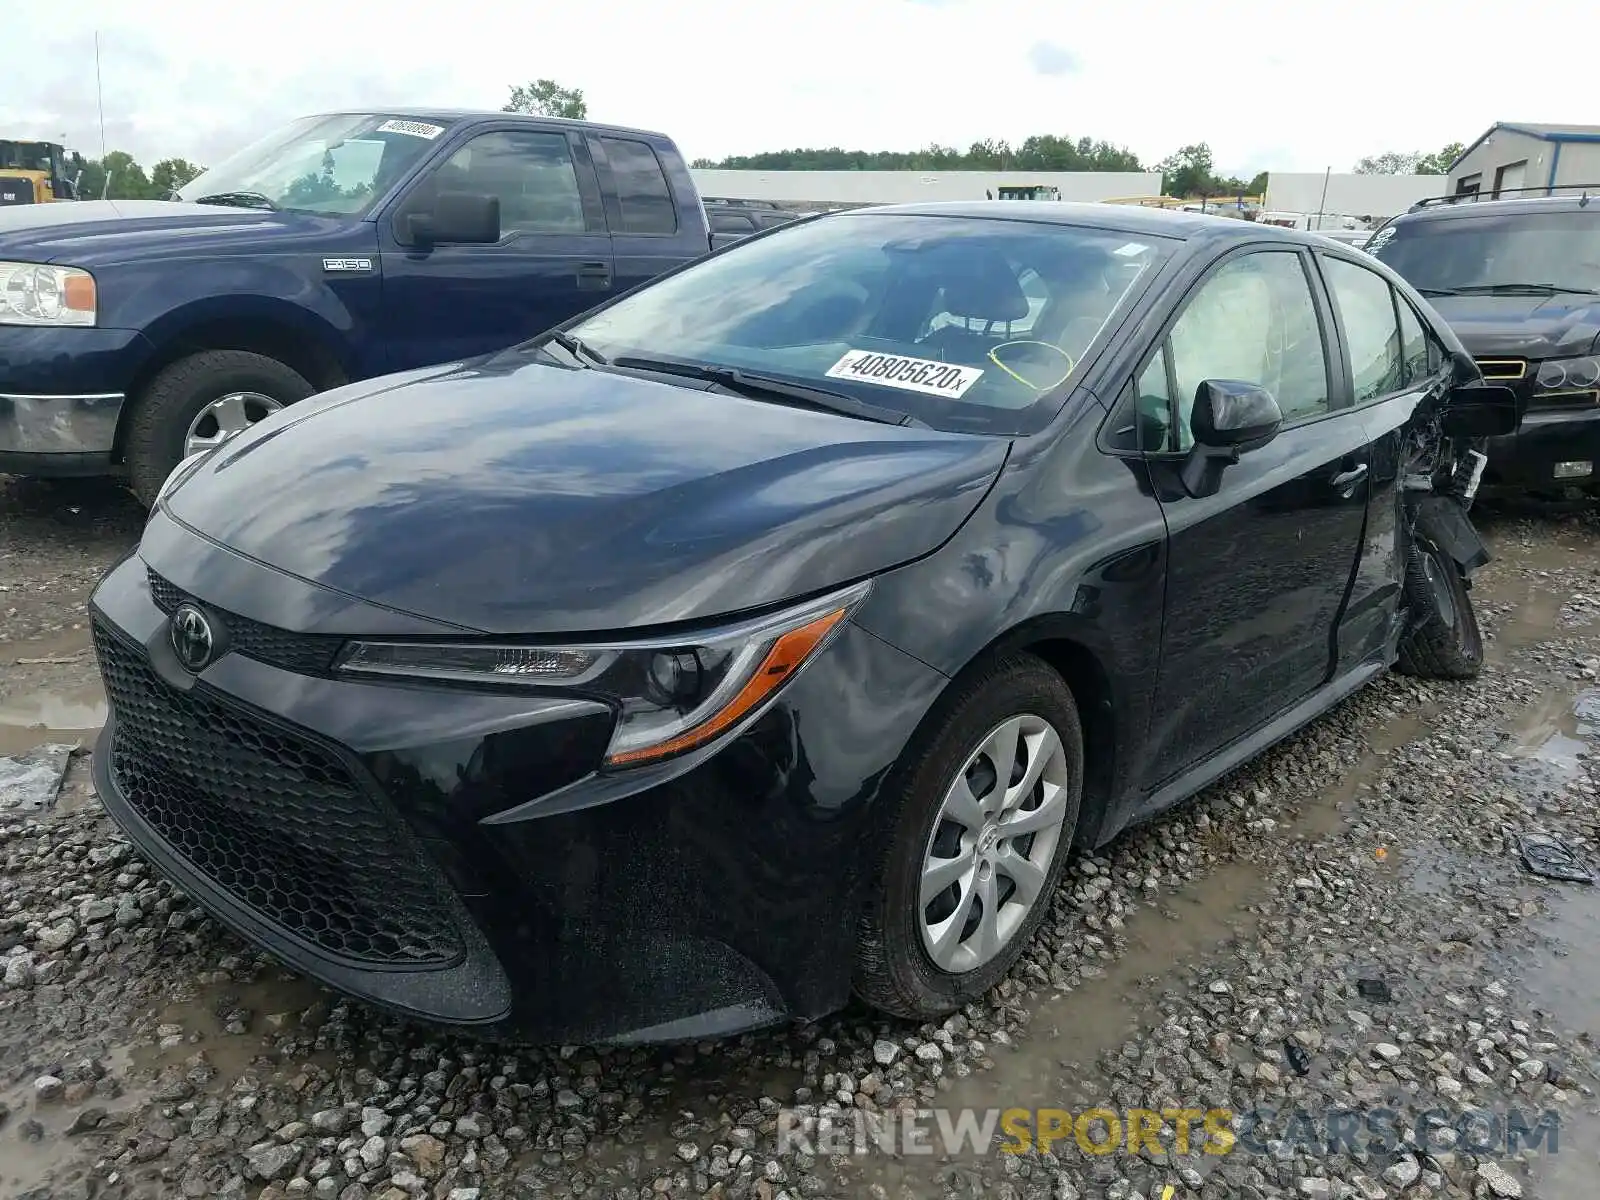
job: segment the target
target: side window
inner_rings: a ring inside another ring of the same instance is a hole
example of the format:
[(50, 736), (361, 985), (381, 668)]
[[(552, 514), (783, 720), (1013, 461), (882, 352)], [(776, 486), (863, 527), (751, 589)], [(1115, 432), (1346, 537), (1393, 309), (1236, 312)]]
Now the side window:
[(1403, 377), (1403, 385), (1408, 386), (1431, 377), (1442, 364), (1442, 353), (1436, 341), (1428, 332), (1409, 303), (1397, 295), (1395, 299), (1399, 315)]
[(463, 190), (496, 196), (500, 202), (502, 233), (583, 233), (586, 228), (576, 172), (565, 134), (528, 131), (502, 131), (483, 134), (470, 140), (441, 166), (433, 182), (437, 190)]
[(1299, 254), (1291, 251), (1261, 251), (1233, 258), (1206, 280), (1171, 330), (1166, 349), (1176, 387), (1172, 450), (1187, 450), (1193, 443), (1190, 420), (1195, 392), (1206, 379), (1230, 379), (1259, 384), (1274, 394), (1288, 422), (1328, 412), (1329, 392), (1325, 346), (1311, 291)]
[(1343, 324), (1349, 353), (1355, 402), (1361, 404), (1399, 390), (1405, 386), (1401, 331), (1397, 323), (1394, 297), (1387, 281), (1375, 273), (1345, 260), (1321, 257), (1323, 270)]
[(677, 211), (665, 175), (652, 148), (644, 142), (608, 137), (601, 140), (618, 195), (623, 227), (619, 232), (642, 234), (672, 234), (678, 230)]
[(1172, 408), (1168, 390), (1166, 349), (1164, 344), (1125, 393), (1108, 428), (1106, 444), (1114, 450), (1159, 453), (1173, 449), (1172, 426)]

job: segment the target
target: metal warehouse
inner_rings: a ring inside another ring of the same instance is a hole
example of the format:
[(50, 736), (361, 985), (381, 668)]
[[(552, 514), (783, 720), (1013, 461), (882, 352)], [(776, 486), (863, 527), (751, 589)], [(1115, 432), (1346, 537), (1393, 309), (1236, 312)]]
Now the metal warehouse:
[(1494, 196), (1511, 189), (1574, 187), (1600, 182), (1600, 125), (1561, 125), (1522, 123), (1497, 123), (1472, 143), (1450, 167), (1447, 186), (1450, 194), (1486, 193)]

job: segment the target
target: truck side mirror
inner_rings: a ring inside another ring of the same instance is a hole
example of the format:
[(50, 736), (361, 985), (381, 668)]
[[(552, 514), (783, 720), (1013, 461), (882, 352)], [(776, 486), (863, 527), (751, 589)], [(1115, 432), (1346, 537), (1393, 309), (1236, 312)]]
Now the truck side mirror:
[(411, 242), (417, 249), (426, 249), (438, 244), (493, 244), (499, 242), (501, 234), (499, 198), (491, 195), (446, 190), (437, 196), (432, 211), (409, 214), (408, 221)]

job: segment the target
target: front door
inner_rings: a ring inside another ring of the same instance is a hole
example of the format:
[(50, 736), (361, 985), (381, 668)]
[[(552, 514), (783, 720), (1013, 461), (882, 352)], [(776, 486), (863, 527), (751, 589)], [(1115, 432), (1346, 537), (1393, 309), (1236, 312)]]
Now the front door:
[[(494, 352), (531, 337), (574, 316), (611, 293), (614, 268), (611, 243), (592, 168), (580, 144), (564, 131), (523, 128), (478, 132), (416, 184), (382, 226), (385, 337), (389, 370), (402, 370)], [(445, 190), (493, 195), (500, 200), (501, 239), (494, 245), (440, 245), (421, 252), (407, 245), (408, 213), (431, 209), (434, 197)]]
[[(1369, 437), (1358, 415), (1341, 402), (1343, 370), (1330, 371), (1331, 319), (1307, 272), (1307, 256), (1293, 248), (1251, 249), (1224, 258), (1201, 282), (1142, 371), (1138, 385), (1143, 409), (1168, 407), (1167, 450), (1147, 457), (1168, 530), (1169, 551), (1160, 675), (1152, 718), (1146, 787), (1153, 789), (1280, 715), (1326, 682), (1332, 672), (1336, 627), (1358, 556), (1368, 494)], [(1242, 380), (1267, 387), (1284, 411), (1284, 428), (1274, 440), (1225, 468), (1217, 494), (1191, 498), (1179, 483), (1179, 468), (1193, 441), (1189, 418), (1197, 387), (1206, 379)]]

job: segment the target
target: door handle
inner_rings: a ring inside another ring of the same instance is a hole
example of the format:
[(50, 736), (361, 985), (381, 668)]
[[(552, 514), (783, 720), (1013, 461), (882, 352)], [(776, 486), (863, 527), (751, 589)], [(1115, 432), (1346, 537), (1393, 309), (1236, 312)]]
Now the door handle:
[(603, 263), (593, 262), (580, 264), (577, 269), (577, 279), (580, 287), (596, 289), (604, 289), (610, 287), (611, 273), (609, 266)]
[(1367, 463), (1362, 463), (1350, 469), (1336, 473), (1329, 481), (1332, 488), (1338, 491), (1347, 491), (1366, 477), (1369, 467)]

